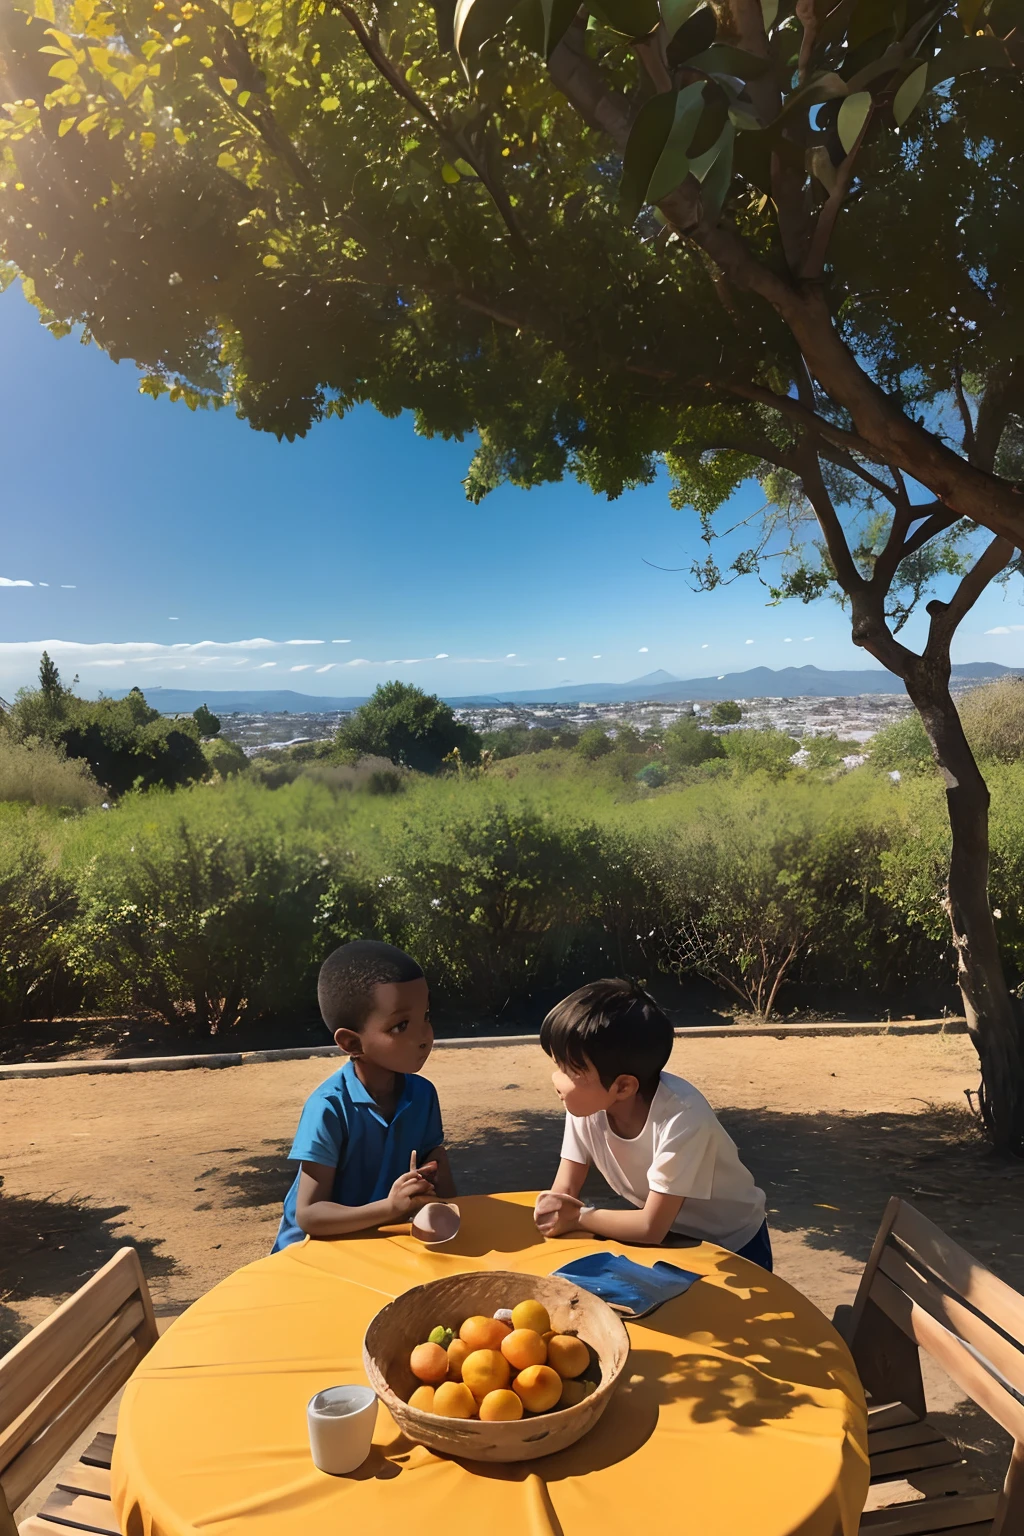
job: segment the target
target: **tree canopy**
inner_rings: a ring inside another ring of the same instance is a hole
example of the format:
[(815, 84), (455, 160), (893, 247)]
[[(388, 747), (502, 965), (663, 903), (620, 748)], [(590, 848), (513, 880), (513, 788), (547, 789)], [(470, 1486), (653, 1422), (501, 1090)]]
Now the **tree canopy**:
[(424, 773), (435, 773), (456, 752), (462, 764), (474, 764), (480, 760), (481, 739), (473, 729), (456, 719), (450, 705), (414, 686), (395, 681), (380, 685), (368, 701), (340, 726), (335, 739), (336, 748), (347, 757), (377, 756)]
[(15, 744), (46, 743), (63, 758), (85, 760), (95, 780), (117, 796), (133, 788), (172, 787), (202, 778), (209, 771), (193, 720), (180, 722), (164, 718), (148, 705), (142, 692), (135, 687), (123, 699), (101, 698), (94, 702), (76, 696), (72, 687), (64, 685), (52, 660), (43, 653), (38, 689), (20, 689), (11, 711), (0, 716), (0, 734)]

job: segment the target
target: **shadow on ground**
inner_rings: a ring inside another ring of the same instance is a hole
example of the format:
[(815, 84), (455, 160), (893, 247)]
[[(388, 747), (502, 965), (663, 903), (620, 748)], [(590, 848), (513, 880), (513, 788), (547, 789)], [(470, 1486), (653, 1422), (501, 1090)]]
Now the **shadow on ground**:
[[(201, 1178), (219, 1177), (226, 1196), (218, 1203), (226, 1209), (256, 1208), (274, 1205), (280, 1206), (295, 1176), (296, 1165), (287, 1161), (291, 1143), (290, 1139), (264, 1139), (260, 1145), (274, 1150), (246, 1157), (243, 1166), (223, 1175), (216, 1165), (202, 1173)], [(238, 1152), (238, 1148), (228, 1148), (225, 1153)]]
[(860, 1264), (866, 1259), (888, 1198), (895, 1193), (907, 1199), (964, 1247), (1019, 1290), (1024, 1290), (1024, 1163), (992, 1154), (969, 1115), (953, 1108), (926, 1106), (918, 1114), (779, 1114), (766, 1109), (722, 1110), (721, 1118), (740, 1148), (740, 1154), (768, 1195), (769, 1224), (782, 1232), (800, 1230), (811, 1247), (841, 1251)]
[[(0, 1189), (0, 1355), (8, 1349), (28, 1330), (15, 1309), (6, 1305), (40, 1298), (59, 1298), (68, 1295), (90, 1278), (127, 1240), (115, 1230), (127, 1206), (98, 1207), (76, 1197), (64, 1200), (54, 1195), (42, 1198), (6, 1195)], [(177, 1267), (174, 1259), (159, 1252), (161, 1239), (134, 1241), (148, 1280), (173, 1273)]]

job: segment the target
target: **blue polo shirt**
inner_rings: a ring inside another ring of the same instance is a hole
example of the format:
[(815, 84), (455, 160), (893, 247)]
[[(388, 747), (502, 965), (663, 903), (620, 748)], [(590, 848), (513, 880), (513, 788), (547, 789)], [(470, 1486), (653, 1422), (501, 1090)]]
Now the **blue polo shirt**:
[[(363, 1206), (386, 1197), (397, 1177), (409, 1171), (411, 1154), (415, 1149), (419, 1163), (444, 1140), (438, 1097), (433, 1084), (419, 1075), (406, 1074), (395, 1112), (389, 1124), (356, 1073), (352, 1060), (317, 1088), (306, 1101), (288, 1160), (336, 1166), (332, 1200), (347, 1206)], [(284, 1200), (283, 1213), (273, 1253), (302, 1240), (305, 1235), (295, 1220), (299, 1173)]]

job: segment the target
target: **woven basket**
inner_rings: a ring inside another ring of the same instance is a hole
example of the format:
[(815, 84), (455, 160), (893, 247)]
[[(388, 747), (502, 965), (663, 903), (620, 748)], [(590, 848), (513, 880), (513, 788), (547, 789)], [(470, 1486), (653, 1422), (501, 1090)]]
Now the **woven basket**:
[[(563, 1279), (500, 1271), (482, 1271), (454, 1275), (407, 1291), (381, 1310), (371, 1322), (364, 1339), (364, 1362), (367, 1378), (407, 1438), (456, 1457), (493, 1462), (510, 1462), (536, 1458), (562, 1450), (579, 1440), (600, 1418), (623, 1370), (629, 1353), (629, 1337), (619, 1316), (600, 1299)], [(575, 1406), (510, 1422), (447, 1419), (410, 1407), (407, 1400), (418, 1384), (409, 1367), (409, 1353), (439, 1323), (457, 1330), (469, 1315), (491, 1315), (501, 1307), (511, 1308), (525, 1299), (537, 1299), (547, 1308), (555, 1331), (576, 1334), (590, 1347), (592, 1359), (591, 1379), (598, 1379), (596, 1391)]]

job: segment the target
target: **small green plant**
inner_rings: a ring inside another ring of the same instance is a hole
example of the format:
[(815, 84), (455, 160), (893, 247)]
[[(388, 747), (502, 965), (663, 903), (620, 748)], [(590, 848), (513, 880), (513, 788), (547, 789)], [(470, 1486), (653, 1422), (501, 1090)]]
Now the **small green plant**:
[(711, 722), (716, 725), (728, 725), (737, 724), (741, 721), (743, 713), (741, 706), (733, 700), (724, 700), (713, 703), (711, 711)]

